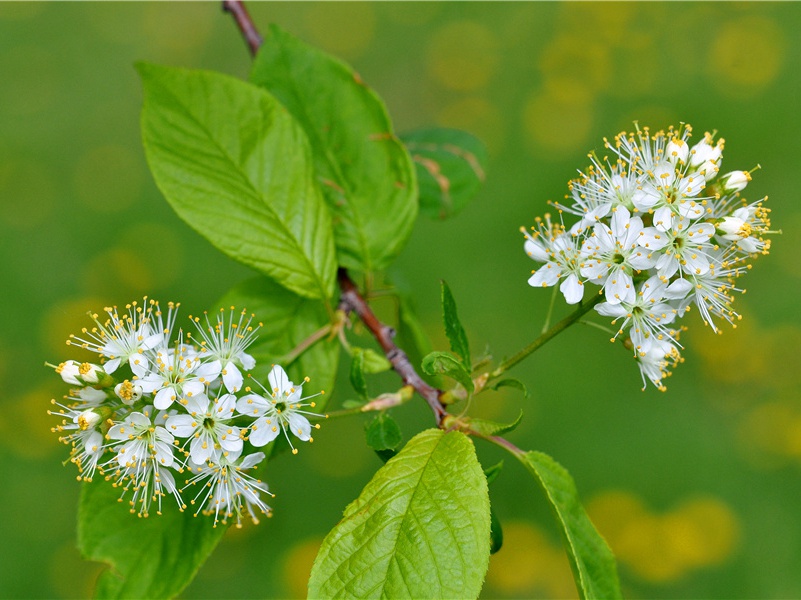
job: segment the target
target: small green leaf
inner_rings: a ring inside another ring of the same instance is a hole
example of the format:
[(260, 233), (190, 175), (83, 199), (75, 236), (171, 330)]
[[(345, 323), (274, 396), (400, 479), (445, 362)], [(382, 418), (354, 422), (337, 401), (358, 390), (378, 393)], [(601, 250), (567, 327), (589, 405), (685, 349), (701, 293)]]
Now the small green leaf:
[(144, 85), (144, 102), (141, 124), (146, 156), (157, 185), (179, 216), (224, 253), (268, 275), (297, 294), (312, 298), (329, 298), (333, 294), (336, 270), (333, 233), (330, 216), (313, 176), (313, 165), (306, 135), (276, 99), (263, 89), (218, 73), (180, 69), (141, 63), (137, 65)]
[(609, 599), (622, 597), (620, 589), (615, 559), (608, 545), (595, 528), (580, 502), (574, 481), (567, 471), (546, 454), (533, 452), (514, 454), (536, 478), (544, 490), (553, 509), (562, 533), (578, 590), (582, 599)]
[(491, 519), (490, 542), (490, 554), (495, 554), (500, 550), (503, 544), (503, 532), (501, 523), (497, 516), (493, 507), (491, 505), (491, 510), (490, 515)]
[[(248, 352), (258, 361), (252, 375), (265, 385), (272, 364), (280, 362), (285, 355), (329, 323), (329, 315), (322, 301), (299, 297), (268, 278), (260, 277), (245, 281), (232, 288), (214, 307), (236, 306), (240, 309), (246, 308), (264, 325), (258, 332), (258, 337)], [(316, 342), (291, 363), (282, 365), (295, 383), (301, 383), (304, 377), (310, 377), (310, 382), (304, 384), (304, 396), (323, 390), (327, 393), (315, 399), (319, 410), (323, 410), (333, 388), (336, 376), (341, 345), (338, 340), (323, 338)]]
[[(162, 515), (140, 518), (130, 513), (127, 504), (117, 502), (122, 491), (98, 477), (94, 482), (83, 485), (78, 514), (78, 547), (85, 559), (107, 563), (109, 567), (99, 578), (96, 593), (97, 598), (171, 598), (179, 594), (192, 580), (200, 567), (221, 539), (227, 528), (223, 526), (213, 527), (213, 519), (192, 516), (194, 511), (179, 512), (177, 505), (165, 506)], [(168, 495), (164, 502), (172, 500)]]
[(471, 393), (474, 389), (474, 384), (469, 373), (463, 364), (451, 355), (445, 352), (436, 351), (428, 354), (422, 361), (422, 370), (429, 375), (437, 375), (444, 374), (454, 379), (463, 385), (467, 391)]
[(381, 413), (365, 426), (368, 447), (369, 446), (376, 451), (388, 450), (395, 451), (400, 445), (402, 441), (402, 436), (400, 428), (394, 419), (388, 413)]
[(350, 381), (353, 388), (362, 398), (366, 399), (368, 394), (364, 371), (364, 365), (365, 359), (363, 350), (360, 348), (353, 348), (352, 359), (350, 373)]
[(504, 424), (477, 418), (471, 418), (469, 422), (470, 424), (470, 429), (484, 436), (492, 436), (499, 435), (513, 431), (521, 423), (523, 416), (523, 411), (521, 410), (518, 416), (513, 422)]
[(313, 566), (309, 587), (309, 598), (476, 598), (480, 592), (489, 561), (490, 511), (486, 480), (477, 460), (473, 444), (464, 434), (454, 431), (446, 434), (440, 430), (426, 430), (415, 437), (377, 472), (356, 500), (346, 508), (343, 519), (326, 537)]
[(526, 387), (524, 383), (517, 379), (512, 378), (508, 378), (499, 381), (488, 387), (493, 390), (497, 390), (502, 387), (510, 387), (522, 391), (524, 397), (528, 397), (528, 392)]
[(471, 359), (468, 339), (465, 331), (459, 320), (455, 300), (447, 283), (443, 280), (441, 283), (442, 307), (445, 332), (450, 344), (451, 349), (462, 358), (463, 363), (468, 371), (471, 372)]
[(276, 96), (303, 127), (311, 143), (317, 177), (334, 218), (335, 238), (339, 262), (344, 267), (365, 271), (383, 269), (395, 258), (408, 239), (417, 217), (416, 170), (404, 146), (395, 136), (383, 102), (348, 65), (301, 41), (275, 25), (271, 25), (266, 33), (264, 42), (255, 60), (250, 79)]
[(487, 480), (489, 486), (500, 474), (503, 468), (504, 464), (503, 459), (496, 464), (484, 469), (484, 473)]
[(417, 168), (420, 209), (422, 213), (429, 217), (442, 219), (453, 216), (463, 209), (479, 190), (485, 178), (487, 155), (485, 147), (477, 138), (463, 131), (443, 128), (434, 128), (417, 131), (401, 136), (407, 147)]
[(384, 372), (392, 368), (391, 364), (384, 356), (369, 348), (363, 349), (364, 363), (364, 372), (371, 374), (375, 374)]

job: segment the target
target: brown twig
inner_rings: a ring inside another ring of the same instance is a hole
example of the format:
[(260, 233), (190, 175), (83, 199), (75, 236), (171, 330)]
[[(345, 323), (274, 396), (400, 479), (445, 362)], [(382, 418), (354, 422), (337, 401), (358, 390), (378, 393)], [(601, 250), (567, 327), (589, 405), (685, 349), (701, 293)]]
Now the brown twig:
[(417, 393), (425, 399), (436, 416), (439, 424), (446, 413), (443, 405), (440, 401), (441, 390), (434, 388), (423, 380), (412, 365), (404, 351), (399, 348), (393, 341), (395, 330), (391, 327), (380, 322), (360, 293), (356, 285), (351, 279), (345, 269), (339, 268), (338, 273), (338, 281), (341, 291), (340, 309), (355, 313), (370, 331), (383, 350), (386, 357), (405, 384), (412, 386)]
[(259, 33), (249, 14), (243, 4), (240, 0), (223, 0), (222, 5), (223, 11), (231, 14), (235, 20), (240, 31), (247, 44), (252, 56), (256, 55), (263, 42), (263, 38)]

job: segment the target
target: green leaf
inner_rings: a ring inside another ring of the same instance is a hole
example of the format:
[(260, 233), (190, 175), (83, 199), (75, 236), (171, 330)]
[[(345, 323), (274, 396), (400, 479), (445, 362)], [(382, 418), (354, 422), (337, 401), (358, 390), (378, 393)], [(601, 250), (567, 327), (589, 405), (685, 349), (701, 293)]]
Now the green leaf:
[[(247, 351), (258, 361), (252, 375), (264, 384), (272, 365), (280, 362), (285, 355), (329, 323), (329, 316), (322, 301), (303, 298), (287, 290), (269, 278), (261, 277), (244, 281), (233, 288), (214, 306), (245, 308), (256, 315), (256, 319), (264, 324), (258, 332), (258, 338)], [(323, 337), (291, 363), (282, 364), (293, 381), (300, 382), (308, 375), (310, 382), (304, 384), (304, 396), (324, 389), (326, 393), (316, 399), (318, 410), (323, 410), (334, 386), (340, 352), (339, 340)]]
[(450, 344), (451, 349), (462, 358), (463, 363), (468, 371), (471, 372), (471, 359), (468, 340), (466, 333), (459, 320), (455, 300), (447, 283), (443, 280), (441, 283), (441, 288), (443, 319), (445, 332)]
[(375, 374), (384, 372), (392, 368), (391, 364), (384, 356), (369, 348), (363, 349), (364, 363), (364, 372), (371, 374)]
[(477, 460), (473, 443), (463, 434), (432, 429), (420, 433), (378, 471), (356, 500), (346, 508), (343, 519), (326, 537), (314, 564), (309, 585), (309, 598), (476, 598), (480, 591), (489, 561), (490, 511), (486, 480)]
[(400, 445), (402, 441), (402, 436), (401, 431), (396, 421), (388, 413), (381, 413), (365, 426), (367, 442), (368, 446), (374, 450), (378, 451), (387, 450), (396, 450)]
[(545, 453), (533, 452), (514, 454), (540, 483), (553, 509), (562, 533), (578, 590), (581, 598), (622, 598), (615, 559), (608, 545), (595, 528), (580, 502), (574, 481), (566, 470)]
[(445, 352), (436, 351), (428, 354), (422, 361), (422, 370), (429, 375), (437, 375), (444, 374), (454, 379), (463, 385), (467, 391), (471, 393), (474, 389), (474, 384), (469, 373), (463, 364), (451, 355)]
[(476, 418), (469, 419), (470, 429), (484, 436), (492, 436), (499, 435), (513, 431), (521, 423), (523, 416), (523, 411), (521, 410), (518, 416), (513, 422), (505, 424)]
[(251, 81), (267, 89), (281, 101), (304, 129), (311, 143), (316, 174), (334, 218), (338, 261), (344, 267), (367, 271), (385, 268), (397, 255), (408, 239), (417, 216), (415, 168), (404, 146), (395, 136), (383, 102), (348, 65), (304, 43), (275, 25), (270, 25), (253, 67)]
[(490, 554), (495, 554), (500, 550), (503, 544), (503, 532), (501, 523), (497, 516), (493, 507), (491, 505), (491, 510), (490, 515), (491, 519), (490, 542)]
[(353, 352), (350, 373), (350, 381), (353, 388), (362, 398), (366, 399), (368, 394), (368, 393), (364, 370), (365, 357), (362, 348), (353, 348)]
[(178, 215), (224, 253), (270, 276), (292, 291), (309, 298), (329, 298), (333, 294), (336, 269), (331, 219), (313, 176), (313, 164), (305, 134), (277, 100), (263, 89), (221, 74), (172, 68), (140, 63), (137, 67), (144, 83), (144, 104), (141, 124), (146, 156), (157, 185)]
[(508, 378), (499, 381), (488, 387), (496, 391), (502, 387), (510, 387), (522, 391), (525, 397), (528, 397), (528, 392), (526, 387), (524, 383), (518, 379), (512, 378)]
[(483, 470), (489, 486), (499, 476), (503, 468), (504, 464), (503, 459), (497, 463)]
[[(153, 515), (148, 518), (139, 518), (129, 512), (127, 503), (118, 502), (121, 490), (98, 477), (93, 483), (83, 485), (78, 515), (78, 547), (85, 559), (108, 563), (109, 567), (99, 578), (96, 596), (100, 598), (171, 598), (180, 593), (190, 582), (226, 531), (226, 527), (213, 528), (213, 519), (193, 516), (193, 511), (178, 512), (178, 506), (165, 506), (161, 516)], [(172, 500), (169, 496), (163, 501)]]
[(485, 178), (487, 155), (484, 145), (472, 135), (459, 130), (438, 128), (417, 131), (401, 136), (407, 147), (417, 168), (420, 209), (422, 213), (429, 217), (442, 219), (453, 216), (463, 209), (479, 190)]

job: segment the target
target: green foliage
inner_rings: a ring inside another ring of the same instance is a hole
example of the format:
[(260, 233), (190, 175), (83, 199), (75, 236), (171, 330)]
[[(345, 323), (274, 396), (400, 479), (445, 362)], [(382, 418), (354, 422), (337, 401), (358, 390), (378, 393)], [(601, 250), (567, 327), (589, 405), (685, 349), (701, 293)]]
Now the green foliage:
[(397, 423), (389, 414), (382, 412), (365, 426), (367, 445), (375, 451), (389, 450), (394, 451), (399, 447), (402, 441), (402, 436), (400, 428)]
[(279, 99), (304, 129), (311, 143), (316, 173), (333, 216), (338, 260), (342, 266), (364, 271), (382, 269), (389, 265), (407, 241), (417, 216), (415, 169), (404, 146), (395, 136), (383, 102), (348, 65), (299, 40), (275, 25), (271, 25), (255, 61), (250, 80), (267, 89)]
[(391, 364), (384, 356), (369, 348), (362, 349), (364, 360), (364, 373), (375, 374), (385, 372), (391, 368)]
[(368, 393), (364, 370), (364, 365), (365, 359), (363, 350), (360, 348), (354, 348), (353, 350), (350, 374), (350, 381), (353, 388), (363, 399), (367, 399)]
[(144, 86), (144, 105), (142, 115), (142, 134), (149, 166), (160, 189), (179, 216), (226, 254), (265, 273), (292, 291), (309, 298), (328, 298), (333, 294), (336, 267), (331, 219), (313, 176), (313, 164), (305, 134), (275, 98), (262, 89), (220, 74), (139, 63), (138, 67)]
[[(248, 350), (258, 362), (253, 375), (264, 383), (272, 364), (282, 362), (284, 356), (299, 344), (329, 324), (329, 316), (322, 301), (297, 296), (267, 277), (249, 279), (233, 288), (216, 304), (223, 307), (232, 306), (245, 307), (266, 325), (258, 331), (258, 338)], [(319, 410), (323, 409), (334, 386), (340, 353), (340, 342), (324, 336), (290, 363), (282, 364), (293, 381), (300, 382), (307, 376), (311, 378), (307, 388), (310, 392), (325, 390), (326, 394), (316, 399)]]
[(472, 442), (460, 432), (445, 433), (440, 430), (426, 430), (413, 438), (401, 452), (380, 469), (355, 501), (346, 508), (343, 519), (325, 539), (313, 566), (308, 595), (313, 598), (474, 598), (480, 593), (489, 558), (490, 510), (486, 479), (477, 460)]
[(593, 525), (580, 502), (573, 479), (565, 469), (544, 453), (533, 452), (514, 454), (539, 482), (544, 490), (554, 512), (563, 535), (571, 566), (580, 596), (584, 599), (593, 598), (622, 598), (615, 560), (609, 547)]
[(517, 379), (513, 378), (506, 378), (495, 383), (488, 387), (493, 390), (497, 390), (503, 387), (508, 387), (520, 390), (526, 398), (528, 394), (527, 388), (523, 382)]
[(493, 507), (491, 507), (490, 518), (491, 516), (490, 541), (490, 554), (495, 554), (500, 550), (503, 544), (503, 531), (501, 523)]
[(472, 418), (470, 420), (470, 429), (484, 436), (492, 436), (499, 435), (513, 431), (521, 423), (523, 416), (523, 411), (521, 410), (518, 416), (513, 422), (505, 424), (482, 419)]
[(447, 283), (443, 280), (441, 283), (441, 296), (443, 316), (444, 328), (452, 350), (461, 357), (464, 365), (469, 373), (471, 370), (471, 359), (468, 339), (465, 331), (459, 320), (455, 300)]
[(467, 391), (471, 393), (474, 389), (474, 384), (469, 372), (464, 364), (447, 352), (433, 351), (423, 358), (421, 367), (424, 372), (429, 375), (446, 375), (454, 379), (463, 385)]
[[(226, 531), (224, 526), (212, 527), (212, 520), (201, 516), (194, 518), (192, 508), (180, 513), (175, 506), (165, 507), (164, 514), (144, 519), (137, 518), (129, 512), (127, 504), (116, 502), (122, 490), (99, 478), (92, 483), (83, 485), (78, 516), (78, 546), (84, 558), (107, 563), (109, 567), (99, 578), (96, 593), (97, 598), (170, 598), (180, 593), (189, 583)], [(163, 502), (172, 502), (172, 498), (166, 497)]]
[(420, 209), (422, 213), (429, 217), (442, 219), (453, 216), (463, 209), (479, 190), (484, 180), (487, 161), (487, 153), (483, 144), (471, 134), (459, 130), (440, 128), (432, 128), (417, 131), (401, 136), (409, 151), (417, 169)]

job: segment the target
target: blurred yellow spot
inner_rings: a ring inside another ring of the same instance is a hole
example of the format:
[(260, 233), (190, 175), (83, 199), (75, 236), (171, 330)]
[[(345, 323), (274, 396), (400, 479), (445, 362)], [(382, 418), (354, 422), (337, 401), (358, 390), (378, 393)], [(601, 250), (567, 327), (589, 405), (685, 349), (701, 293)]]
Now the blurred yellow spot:
[(20, 45), (0, 52), (0, 72), (6, 85), (0, 86), (0, 103), (6, 122), (5, 127), (14, 123), (7, 118), (12, 115), (23, 116), (36, 114), (50, 107), (56, 98), (55, 84), (60, 78), (55, 66), (57, 62), (49, 52), (39, 45)]
[(308, 593), (308, 582), (312, 566), (322, 543), (322, 538), (312, 538), (300, 542), (294, 545), (286, 554), (283, 561), (283, 578), (290, 598), (305, 598)]
[(519, 521), (503, 521), (504, 542), (500, 551), (491, 557), (487, 580), (487, 588), (491, 598), (493, 593), (516, 597), (538, 597), (575, 598), (577, 594), (568, 560), (561, 544), (551, 542), (539, 528), (530, 523)]
[[(12, 161), (0, 165), (0, 197), (8, 204), (5, 210), (0, 211), (0, 220), (8, 226), (25, 231), (30, 230), (40, 225), (50, 217), (57, 200), (57, 186), (43, 165), (30, 162)], [(9, 209), (13, 203), (13, 210)]]
[(558, 158), (578, 151), (586, 146), (593, 122), (593, 105), (583, 93), (570, 94), (569, 90), (551, 88), (533, 93), (526, 102), (522, 115), (523, 123), (531, 148), (540, 156)]
[(492, 31), (479, 23), (470, 21), (463, 21), (448, 24), (434, 34), (428, 45), (426, 55), (426, 66), (428, 72), (434, 80), (448, 88), (460, 91), (474, 91), (485, 86), (494, 72), (499, 60), (498, 51), (498, 43)]
[(378, 4), (385, 13), (389, 20), (404, 25), (422, 25), (429, 22), (442, 12), (442, 3), (430, 2), (397, 3), (395, 2)]
[[(151, 287), (150, 292), (154, 293), (160, 288), (174, 283), (183, 267), (185, 254), (181, 239), (173, 230), (166, 226), (155, 223), (136, 223), (122, 231), (119, 240), (119, 247), (128, 250), (134, 250), (139, 261), (146, 266), (149, 274)], [(142, 244), (142, 240), (159, 240), (154, 244)]]
[(28, 19), (39, 15), (48, 3), (42, 2), (0, 2), (0, 20), (4, 20), (15, 21)]
[(610, 72), (610, 60), (608, 47), (585, 37), (583, 38), (576, 35), (566, 34), (555, 38), (544, 48), (539, 61), (539, 67), (545, 81), (546, 88), (553, 89), (557, 95), (578, 97), (585, 103), (590, 101), (595, 93), (606, 88), (609, 84)]
[(504, 143), (506, 124), (500, 109), (483, 98), (477, 97), (468, 97), (445, 106), (436, 117), (437, 125), (461, 129), (471, 132), (486, 144), (490, 154), (498, 152)]
[(743, 446), (744, 457), (754, 466), (767, 469), (782, 467), (791, 459), (801, 459), (801, 407), (781, 400), (756, 405), (743, 417), (738, 427), (738, 437)]
[(109, 213), (125, 210), (134, 203), (138, 196), (144, 179), (144, 165), (130, 149), (117, 145), (107, 145), (94, 148), (82, 156), (77, 162), (73, 177), (73, 185), (78, 198), (84, 205), (93, 210)]
[(143, 10), (142, 17), (142, 31), (148, 46), (166, 50), (179, 55), (190, 55), (206, 44), (212, 32), (215, 20), (219, 17), (217, 11), (211, 10), (204, 6), (190, 3), (172, 2), (143, 3), (138, 7)]
[[(50, 585), (64, 598), (77, 597), (86, 598), (93, 597), (98, 576), (106, 568), (102, 564), (82, 559), (77, 549), (75, 539), (52, 549), (48, 557), (41, 557), (40, 563), (46, 559), (49, 564), (48, 571)], [(65, 515), (64, 518), (70, 518)]]
[(587, 503), (587, 510), (593, 522), (607, 541), (620, 562), (642, 579), (652, 582), (659, 583), (681, 579), (694, 569), (721, 564), (731, 556), (739, 540), (739, 525), (731, 509), (719, 500), (709, 497), (698, 497), (687, 500), (674, 509), (662, 515), (655, 514), (648, 509), (639, 497), (627, 491), (613, 490), (598, 495)]
[(709, 75), (725, 95), (739, 97), (759, 92), (777, 77), (784, 59), (786, 44), (784, 33), (775, 21), (764, 16), (748, 15), (721, 25), (710, 49), (709, 60)]
[(336, 54), (346, 59), (355, 59), (362, 55), (373, 40), (376, 20), (373, 6), (367, 2), (335, 3), (323, 2), (313, 4), (306, 11), (304, 15), (305, 28), (311, 37), (310, 42), (321, 46), (328, 51)]
[(84, 268), (82, 278), (84, 289), (90, 293), (98, 295), (132, 295), (137, 296), (147, 293), (151, 293), (154, 289), (154, 278), (148, 265), (139, 254), (137, 246), (123, 248), (119, 247), (112, 248), (101, 253), (92, 258)]
[[(51, 355), (47, 357), (49, 362), (56, 364), (70, 358), (78, 360), (89, 360), (97, 362), (97, 355), (73, 346), (67, 346), (66, 341), (70, 334), (80, 334), (82, 327), (90, 328), (94, 324), (87, 313), (91, 311), (102, 313), (102, 308), (110, 304), (107, 299), (95, 297), (85, 297), (80, 299), (62, 301), (50, 307), (42, 317), (40, 323), (40, 332), (43, 349)], [(54, 375), (60, 383), (60, 377)]]
[(614, 4), (603, 2), (587, 2), (578, 4), (564, 3), (559, 5), (560, 11), (555, 29), (559, 31), (565, 31), (583, 41), (590, 39), (602, 39), (607, 45), (620, 44), (628, 37), (636, 33), (636, 27), (632, 25), (632, 21), (637, 19), (642, 9), (635, 3), (622, 3)]
[(45, 458), (63, 450), (65, 459), (68, 454), (68, 448), (58, 442), (58, 434), (49, 430), (61, 423), (61, 419), (55, 416), (48, 415), (47, 411), (54, 408), (49, 401), (53, 398), (60, 400), (67, 391), (67, 387), (53, 370), (43, 366), (41, 380), (51, 379), (28, 392), (16, 397), (3, 399), (3, 418), (0, 422), (0, 439), (4, 445), (16, 455), (28, 459)]

